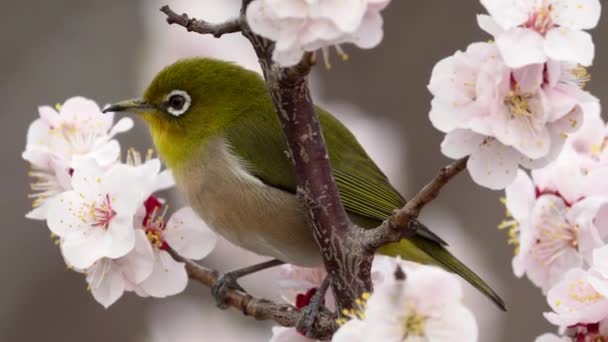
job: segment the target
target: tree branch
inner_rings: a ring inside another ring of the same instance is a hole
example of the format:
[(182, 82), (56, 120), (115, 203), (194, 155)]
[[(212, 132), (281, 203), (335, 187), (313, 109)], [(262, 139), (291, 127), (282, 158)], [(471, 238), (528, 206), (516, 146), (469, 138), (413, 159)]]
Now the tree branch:
[(176, 24), (184, 27), (188, 30), (202, 34), (211, 34), (216, 38), (220, 38), (223, 34), (239, 32), (241, 31), (241, 22), (240, 18), (224, 22), (225, 23), (214, 24), (188, 17), (186, 13), (180, 15), (175, 12), (167, 5), (165, 5), (160, 10), (167, 15), (167, 22), (170, 24)]
[(374, 251), (378, 248), (389, 243), (396, 242), (411, 235), (417, 228), (420, 223), (416, 220), (423, 208), (432, 201), (437, 198), (442, 189), (449, 181), (466, 168), (468, 157), (466, 157), (441, 168), (438, 174), (409, 201), (401, 208), (395, 211), (392, 216), (381, 224), (377, 229), (365, 231), (361, 238), (365, 241), (367, 248)]
[[(234, 289), (226, 289), (225, 294), (226, 305), (238, 310), (244, 314), (258, 320), (271, 320), (283, 326), (294, 328), (302, 315), (302, 311), (288, 304), (279, 304), (265, 299), (255, 298), (248, 294)], [(221, 275), (217, 271), (205, 267), (191, 260), (184, 258), (171, 249), (169, 252), (175, 260), (185, 263), (187, 272), (190, 278), (210, 288), (216, 284)], [(327, 308), (322, 308), (316, 321), (314, 327), (314, 337), (322, 340), (330, 337), (337, 328), (336, 318)]]
[(311, 96), (306, 78), (314, 62), (313, 53), (306, 53), (298, 65), (288, 68), (279, 68), (272, 60), (273, 43), (257, 35), (250, 30), (244, 17), (245, 9), (241, 9), (242, 34), (249, 39), (259, 59), (265, 79), (267, 88), (272, 97), (277, 115), (281, 124), (289, 155), (297, 182), (297, 196), (304, 205), (307, 219), (323, 259), (325, 268), (331, 279), (332, 290), (336, 299), (337, 312), (353, 307), (356, 300), (364, 293), (372, 291), (371, 276), (371, 266), (373, 259), (373, 253), (368, 253), (356, 238), (362, 229), (351, 223), (342, 203), (333, 175), (328, 153), (323, 134)]

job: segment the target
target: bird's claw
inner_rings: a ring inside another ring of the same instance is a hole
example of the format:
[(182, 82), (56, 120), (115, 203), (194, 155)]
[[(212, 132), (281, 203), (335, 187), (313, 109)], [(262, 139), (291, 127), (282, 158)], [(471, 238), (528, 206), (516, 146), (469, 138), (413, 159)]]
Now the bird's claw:
[(246, 291), (237, 283), (238, 278), (235, 274), (231, 273), (226, 273), (218, 279), (216, 283), (211, 289), (212, 294), (216, 302), (217, 308), (224, 309), (228, 308), (225, 298), (226, 290), (230, 289), (237, 290), (244, 292)]
[(302, 309), (302, 313), (300, 317), (296, 323), (296, 330), (301, 333), (308, 337), (313, 337), (312, 333), (314, 330), (314, 324), (318, 315), (319, 315), (322, 305), (322, 301), (311, 301), (306, 307)]

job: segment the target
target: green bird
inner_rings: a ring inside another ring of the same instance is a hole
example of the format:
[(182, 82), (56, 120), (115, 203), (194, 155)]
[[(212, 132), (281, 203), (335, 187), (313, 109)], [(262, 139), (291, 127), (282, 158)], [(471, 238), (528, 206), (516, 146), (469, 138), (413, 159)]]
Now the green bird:
[[(306, 222), (303, 206), (296, 198), (296, 180), (287, 153), (287, 148), (271, 97), (260, 75), (231, 63), (205, 58), (192, 58), (178, 61), (162, 70), (149, 85), (142, 99), (125, 100), (108, 107), (105, 111), (123, 111), (137, 113), (147, 124), (157, 150), (174, 175), (177, 187), (200, 217), (215, 231), (234, 244), (258, 254), (275, 258), (277, 262), (268, 262), (265, 266), (274, 266), (281, 262), (310, 267), (322, 265), (322, 259), (309, 227)], [(370, 229), (376, 227), (407, 202), (360, 145), (353, 134), (338, 120), (322, 108), (316, 107), (341, 199), (352, 221), (362, 227)], [(449, 252), (441, 239), (422, 225), (417, 235), (383, 247), (377, 252), (424, 264), (437, 265), (459, 275), (505, 310), (504, 302), (484, 281)], [(252, 271), (233, 273), (235, 279)]]

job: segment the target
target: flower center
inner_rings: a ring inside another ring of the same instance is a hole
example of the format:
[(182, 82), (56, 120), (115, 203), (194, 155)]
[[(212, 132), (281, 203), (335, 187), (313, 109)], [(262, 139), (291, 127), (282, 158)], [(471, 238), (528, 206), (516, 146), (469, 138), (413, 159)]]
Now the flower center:
[(579, 229), (578, 225), (574, 225), (566, 220), (565, 213), (558, 210), (553, 202), (549, 207), (549, 212), (546, 213), (548, 219), (542, 223), (535, 241), (534, 253), (538, 260), (547, 265), (551, 264), (565, 252), (570, 249), (578, 250), (578, 233)]
[(111, 200), (109, 194), (106, 194), (102, 199), (102, 200), (97, 203), (92, 204), (89, 208), (89, 217), (92, 221), (92, 227), (100, 227), (107, 230), (112, 219), (118, 214), (113, 210)]
[(162, 208), (162, 203), (156, 196), (150, 196), (144, 203), (146, 211), (142, 224), (144, 228), (147, 237), (152, 246), (158, 249), (165, 250), (169, 247), (163, 237), (166, 226), (164, 219), (167, 208), (165, 205), (165, 209), (162, 214), (157, 216), (158, 211)]
[(591, 76), (586, 68), (580, 65), (577, 65), (577, 66), (570, 69), (568, 71), (571, 77), (570, 81), (577, 85), (578, 86), (582, 89), (586, 87), (587, 83), (591, 81)]
[(526, 28), (532, 29), (544, 36), (549, 30), (555, 26), (552, 19), (552, 5), (547, 3), (550, 1), (543, 1), (543, 4), (534, 12), (530, 14), (527, 22), (523, 26)]
[(407, 316), (405, 322), (405, 326), (406, 336), (423, 336), (424, 332), (425, 324), (427, 318), (419, 313), (414, 313), (414, 314)]
[(601, 294), (596, 291), (589, 285), (582, 280), (577, 280), (579, 281), (574, 281), (570, 283), (569, 290), (569, 297), (574, 300), (580, 303), (590, 303), (595, 302), (603, 298)]
[(83, 155), (90, 152), (99, 142), (105, 135), (106, 131), (104, 127), (104, 123), (100, 120), (96, 120), (90, 118), (74, 123), (62, 123), (60, 126), (50, 127), (50, 134), (51, 138), (58, 139), (57, 143), (61, 146), (66, 142), (69, 150), (65, 152), (75, 155)]
[(146, 235), (148, 239), (152, 245), (153, 246), (159, 249), (164, 249), (166, 248), (166, 244), (162, 238), (162, 231), (154, 229), (147, 229), (146, 231)]
[(561, 225), (563, 226), (554, 227), (548, 226), (540, 229), (540, 233), (536, 240), (537, 247), (535, 250), (537, 257), (547, 265), (549, 265), (562, 255), (567, 249), (578, 249), (578, 240), (577, 236), (579, 228), (575, 225)]
[(508, 108), (511, 114), (511, 118), (522, 117), (531, 117), (533, 114), (529, 104), (529, 99), (533, 97), (531, 94), (525, 94), (519, 93), (517, 89), (509, 91), (508, 95), (504, 98), (504, 103)]

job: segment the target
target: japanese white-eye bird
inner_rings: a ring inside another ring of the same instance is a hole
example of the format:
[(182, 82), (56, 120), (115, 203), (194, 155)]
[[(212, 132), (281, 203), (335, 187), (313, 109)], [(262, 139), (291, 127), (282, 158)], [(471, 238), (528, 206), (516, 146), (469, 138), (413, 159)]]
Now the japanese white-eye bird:
[[(174, 175), (178, 188), (201, 218), (214, 230), (233, 243), (250, 251), (300, 266), (320, 266), (322, 262), (319, 251), (306, 220), (303, 205), (296, 198), (296, 180), (286, 152), (287, 148), (271, 97), (260, 75), (231, 63), (205, 58), (192, 58), (178, 61), (162, 70), (147, 88), (142, 99), (125, 100), (108, 107), (105, 111), (123, 111), (137, 113), (147, 124), (157, 150)], [(406, 202), (345, 126), (327, 111), (316, 107), (341, 199), (352, 221), (365, 228), (375, 228)], [(504, 309), (504, 302), (484, 281), (451, 254), (437, 236), (423, 226), (417, 235), (383, 247), (377, 252), (425, 264), (437, 265), (458, 274)]]

